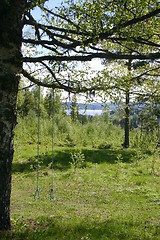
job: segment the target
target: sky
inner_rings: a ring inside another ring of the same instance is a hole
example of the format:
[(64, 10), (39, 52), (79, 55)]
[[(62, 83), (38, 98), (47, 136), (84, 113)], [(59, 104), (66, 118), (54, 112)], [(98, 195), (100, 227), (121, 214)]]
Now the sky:
[(47, 0), (47, 5), (52, 8), (56, 6), (59, 6), (61, 4), (62, 0), (49, 0), (48, 2)]
[[(49, 0), (46, 2), (46, 6), (50, 7), (48, 8), (51, 9), (52, 9), (61, 5), (62, 1), (63, 0)], [(42, 19), (41, 18), (41, 11), (37, 6), (32, 12), (33, 16), (38, 20)]]

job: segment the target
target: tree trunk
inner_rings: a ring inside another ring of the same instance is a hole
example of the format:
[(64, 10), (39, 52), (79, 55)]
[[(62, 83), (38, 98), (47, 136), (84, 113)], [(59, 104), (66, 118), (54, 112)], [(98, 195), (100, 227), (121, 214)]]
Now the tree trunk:
[(129, 102), (129, 91), (126, 91), (126, 95), (125, 106), (125, 133), (124, 146), (125, 148), (129, 148), (130, 132), (130, 123), (129, 119), (130, 115)]
[(11, 183), (11, 168), (13, 156), (13, 131), (15, 126), (16, 120), (15, 108), (16, 106), (16, 97), (17, 93), (18, 81), (17, 77), (10, 75), (11, 76), (0, 77), (0, 229), (6, 229), (10, 228), (10, 205)]
[(19, 0), (12, 0), (8, 1), (4, 0), (1, 0), (0, 9), (0, 14), (1, 18), (0, 25), (0, 230), (5, 230), (10, 229), (11, 225), (10, 218), (10, 204), (11, 186), (12, 166), (13, 152), (14, 128), (16, 124), (16, 103), (18, 88), (19, 80), (22, 67), (21, 58), (22, 27), (22, 15), (24, 8), (25, 1)]
[[(130, 144), (130, 119), (129, 121), (130, 117), (130, 109), (129, 105), (130, 101), (130, 93), (129, 88), (130, 90), (129, 83), (127, 87), (126, 86), (125, 105), (125, 121), (124, 132), (125, 130), (124, 146), (125, 148), (129, 148)], [(128, 72), (132, 71), (131, 70), (131, 60), (129, 60), (128, 63)]]

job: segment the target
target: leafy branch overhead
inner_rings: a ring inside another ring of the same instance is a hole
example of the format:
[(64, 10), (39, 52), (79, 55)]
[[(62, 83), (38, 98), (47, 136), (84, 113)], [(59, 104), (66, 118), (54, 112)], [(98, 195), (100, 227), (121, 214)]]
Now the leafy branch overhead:
[[(134, 1), (122, 1), (89, 0), (87, 1), (77, 0), (74, 4), (72, 0), (63, 2), (60, 7), (53, 10), (46, 7), (45, 1), (28, 1), (28, 6), (33, 8), (37, 6), (42, 10), (42, 17), (41, 21), (37, 21), (33, 16), (33, 11), (26, 9), (24, 20), (24, 25), (32, 28), (35, 34), (24, 35), (23, 39), (23, 43), (26, 48), (31, 48), (40, 49), (41, 53), (38, 51), (31, 54), (27, 54), (23, 56), (24, 68), (23, 75), (32, 81), (47, 87), (59, 88), (74, 92), (79, 91), (86, 91), (91, 89), (91, 87), (79, 82), (67, 77), (67, 70), (62, 78), (59, 74), (66, 70), (66, 66), (70, 67), (70, 62), (86, 62), (95, 59), (105, 59), (106, 61), (123, 60), (144, 61), (153, 62), (160, 58), (160, 54), (159, 50), (160, 44), (160, 31), (159, 24), (160, 10), (159, 1), (144, 0), (140, 0), (138, 4)], [(39, 75), (42, 64), (49, 78), (44, 82), (42, 78), (36, 79), (36, 75), (34, 75), (27, 69), (32, 69), (35, 64), (39, 64), (36, 70)], [(101, 89), (105, 88), (99, 84), (92, 86), (93, 90), (97, 86)]]

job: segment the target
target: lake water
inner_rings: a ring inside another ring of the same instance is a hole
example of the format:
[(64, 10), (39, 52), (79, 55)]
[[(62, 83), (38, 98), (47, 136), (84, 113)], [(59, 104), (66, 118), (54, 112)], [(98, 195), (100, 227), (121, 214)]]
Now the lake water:
[(101, 115), (102, 114), (102, 110), (79, 110), (79, 114), (86, 115), (94, 116), (97, 115)]
[[(79, 114), (84, 115), (93, 116), (97, 115), (101, 115), (103, 110), (84, 110), (80, 109), (79, 112)], [(70, 114), (71, 111), (69, 110), (68, 109), (67, 114)]]

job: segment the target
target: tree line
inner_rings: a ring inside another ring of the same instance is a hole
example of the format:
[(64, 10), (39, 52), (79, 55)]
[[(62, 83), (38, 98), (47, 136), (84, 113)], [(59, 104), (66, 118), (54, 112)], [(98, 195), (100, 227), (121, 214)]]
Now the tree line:
[[(118, 140), (118, 146), (126, 147), (124, 143), (125, 139), (125, 107), (123, 103), (116, 105), (116, 109), (110, 110), (108, 104), (103, 104), (103, 110), (101, 115), (92, 116), (88, 116), (79, 112), (79, 105), (75, 93), (71, 98), (69, 103), (61, 100), (62, 95), (61, 91), (49, 90), (44, 94), (42, 88), (39, 97), (39, 87), (35, 86), (30, 89), (28, 88), (19, 91), (17, 105), (18, 121), (25, 127), (28, 132), (23, 138), (29, 139), (29, 135), (33, 137), (34, 134), (34, 139), (33, 143), (37, 142), (36, 135), (38, 130), (37, 122), (38, 116), (43, 124), (47, 126), (44, 131), (44, 136), (41, 130), (42, 138), (46, 138), (46, 133), (48, 133), (48, 138), (51, 138), (52, 132), (51, 125), (52, 117), (54, 122), (54, 127), (55, 137), (54, 141), (56, 145), (63, 146), (73, 146), (80, 145), (78, 146), (107, 147), (116, 147), (115, 136)], [(159, 139), (158, 140), (159, 130), (159, 105), (150, 101), (149, 103), (142, 102), (138, 104), (133, 102), (130, 106), (129, 125), (129, 130), (131, 137), (129, 134), (129, 142), (131, 147), (140, 147), (140, 141), (141, 145), (146, 137), (146, 146), (150, 144), (150, 137), (152, 140), (152, 144), (158, 145)], [(17, 131), (21, 131), (21, 128), (17, 126)], [(139, 137), (139, 141), (135, 141), (136, 136)], [(32, 130), (30, 127), (30, 119), (32, 123)], [(79, 132), (83, 132), (82, 136)], [(97, 140), (100, 136), (101, 140)], [(90, 132), (89, 128), (93, 130)], [(92, 137), (90, 136), (92, 131)], [(120, 138), (118, 135), (120, 132)], [(32, 141), (30, 138), (30, 144)]]

